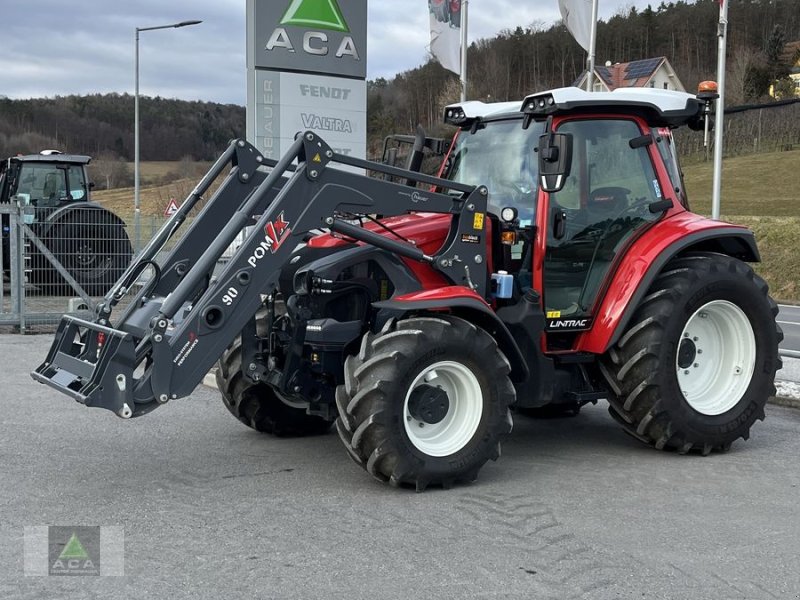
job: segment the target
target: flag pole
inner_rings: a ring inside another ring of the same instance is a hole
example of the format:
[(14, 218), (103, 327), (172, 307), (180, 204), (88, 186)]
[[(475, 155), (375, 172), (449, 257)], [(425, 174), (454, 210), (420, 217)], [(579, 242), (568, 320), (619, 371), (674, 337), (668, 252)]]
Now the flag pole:
[(468, 0), (462, 0), (461, 13), (461, 62), (460, 71), (461, 93), (461, 102), (465, 102), (467, 98), (467, 47), (468, 39), (467, 35), (468, 21)]
[(723, 142), (723, 127), (725, 88), (726, 44), (728, 17), (728, 0), (720, 0), (720, 14), (718, 28), (718, 55), (717, 70), (718, 96), (715, 113), (714, 163), (712, 201), (712, 218), (716, 220), (720, 219), (722, 164)]
[(592, 0), (592, 11), (590, 37), (590, 46), (587, 59), (587, 91), (593, 91), (595, 62), (596, 35), (598, 15), (598, 8), (599, 0)]

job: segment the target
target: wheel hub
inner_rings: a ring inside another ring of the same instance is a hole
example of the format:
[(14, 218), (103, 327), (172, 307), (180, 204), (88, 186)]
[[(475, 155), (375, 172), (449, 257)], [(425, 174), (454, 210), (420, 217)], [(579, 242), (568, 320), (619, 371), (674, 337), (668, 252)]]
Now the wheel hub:
[(693, 340), (685, 337), (681, 342), (679, 347), (677, 360), (679, 368), (685, 369), (693, 365), (697, 354), (697, 348)]
[(405, 397), (403, 410), (405, 432), (412, 445), (418, 450), (430, 456), (442, 457), (451, 455), (461, 450), (472, 440), (478, 429), (483, 411), (483, 393), (476, 375), (465, 364), (455, 361), (440, 361), (427, 366), (414, 378)]
[(688, 405), (697, 412), (710, 416), (720, 415), (732, 409), (742, 399), (752, 380), (756, 362), (756, 340), (754, 330), (746, 314), (738, 305), (726, 300), (714, 300), (702, 306), (688, 319), (680, 338), (675, 363), (677, 381), (681, 392)]
[(449, 398), (446, 392), (441, 388), (426, 384), (422, 384), (415, 388), (411, 393), (408, 403), (408, 409), (411, 416), (418, 421), (431, 425), (436, 424), (442, 421), (448, 413), (450, 406)]

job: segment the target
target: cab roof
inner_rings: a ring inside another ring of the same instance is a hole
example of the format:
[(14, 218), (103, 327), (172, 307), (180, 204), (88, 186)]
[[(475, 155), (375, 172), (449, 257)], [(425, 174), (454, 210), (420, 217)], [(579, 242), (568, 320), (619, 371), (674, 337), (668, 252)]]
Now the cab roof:
[(41, 154), (19, 155), (10, 157), (10, 161), (19, 163), (30, 162), (53, 163), (75, 164), (86, 165), (91, 161), (91, 156), (82, 155), (62, 154), (58, 154)]
[(639, 114), (652, 126), (676, 127), (695, 124), (702, 118), (704, 103), (695, 96), (684, 92), (646, 88), (619, 88), (611, 92), (590, 92), (574, 87), (564, 87), (528, 95), (523, 102), (508, 102), (486, 103), (479, 101), (470, 101), (449, 105), (444, 110), (445, 122), (456, 125), (466, 126), (479, 119), (509, 118), (526, 116), (535, 120), (543, 120), (550, 115), (594, 112), (610, 114)]
[(693, 95), (683, 92), (645, 88), (618, 88), (610, 92), (590, 92), (574, 87), (565, 87), (529, 95), (525, 98), (519, 110), (536, 120), (542, 120), (551, 115), (593, 112), (612, 114), (635, 114), (641, 116), (652, 126), (678, 127), (684, 125), (695, 125), (703, 116), (704, 102)]
[(518, 101), (487, 103), (479, 101), (469, 101), (450, 105), (445, 108), (445, 118), (447, 119), (448, 109), (461, 109), (464, 113), (465, 119), (472, 119), (479, 118), (483, 119), (501, 116), (519, 116), (520, 104)]

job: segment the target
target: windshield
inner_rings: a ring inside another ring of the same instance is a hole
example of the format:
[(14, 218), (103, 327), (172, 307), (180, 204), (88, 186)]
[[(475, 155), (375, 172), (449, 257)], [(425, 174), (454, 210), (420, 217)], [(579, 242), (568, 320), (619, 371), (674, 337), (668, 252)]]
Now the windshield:
[(544, 123), (532, 123), (527, 130), (522, 129), (522, 119), (485, 122), (474, 134), (467, 130), (462, 130), (459, 134), (451, 156), (447, 176), (449, 180), (470, 185), (485, 185), (489, 191), (489, 211), (499, 215), (501, 208), (512, 206), (518, 210), (520, 220), (523, 224), (532, 222), (535, 210), (538, 173), (537, 155), (534, 150), (543, 131)]
[(45, 163), (22, 163), (16, 193), (25, 197), (32, 204), (38, 206), (55, 206), (68, 201), (85, 200), (86, 190), (82, 166), (57, 165)]

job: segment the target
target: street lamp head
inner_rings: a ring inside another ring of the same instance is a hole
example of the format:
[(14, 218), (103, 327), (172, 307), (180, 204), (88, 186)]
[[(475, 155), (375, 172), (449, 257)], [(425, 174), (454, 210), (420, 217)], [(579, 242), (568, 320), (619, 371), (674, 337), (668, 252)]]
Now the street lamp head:
[(200, 20), (188, 20), (190, 21), (185, 21), (175, 24), (174, 27), (176, 28), (195, 25), (201, 24), (204, 21)]

